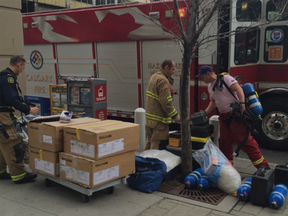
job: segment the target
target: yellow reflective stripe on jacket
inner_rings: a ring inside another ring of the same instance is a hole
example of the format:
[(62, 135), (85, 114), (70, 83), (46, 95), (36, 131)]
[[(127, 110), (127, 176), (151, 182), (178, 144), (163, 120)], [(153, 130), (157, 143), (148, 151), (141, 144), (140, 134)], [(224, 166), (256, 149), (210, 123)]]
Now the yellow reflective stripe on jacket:
[(172, 101), (172, 97), (171, 96), (172, 95), (168, 96), (167, 97), (168, 102)]
[(251, 163), (254, 165), (258, 165), (263, 162), (264, 158), (263, 156), (258, 160)]
[(13, 176), (11, 176), (12, 180), (15, 181), (19, 181), (23, 179), (26, 173), (27, 172), (24, 173), (19, 175)]
[(167, 115), (170, 117), (174, 116), (178, 114), (175, 108), (174, 108), (172, 112)]
[(146, 96), (150, 97), (154, 99), (159, 100), (159, 99), (158, 95), (155, 94), (149, 91), (146, 91)]
[(146, 118), (147, 118), (151, 120), (159, 121), (165, 124), (169, 124), (173, 121), (172, 120), (170, 117), (166, 118), (159, 116), (146, 113), (145, 112)]

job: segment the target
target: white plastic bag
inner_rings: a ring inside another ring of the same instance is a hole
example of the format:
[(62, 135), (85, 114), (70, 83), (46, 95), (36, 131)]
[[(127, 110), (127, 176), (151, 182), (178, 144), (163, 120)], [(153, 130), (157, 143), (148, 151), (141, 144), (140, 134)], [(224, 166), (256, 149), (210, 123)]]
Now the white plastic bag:
[(167, 173), (174, 168), (180, 164), (181, 164), (181, 159), (179, 156), (172, 154), (172, 153), (165, 150), (145, 150), (138, 156), (147, 157), (156, 158), (162, 161), (164, 161), (167, 167)]
[(239, 188), (241, 184), (241, 176), (229, 161), (215, 144), (209, 139), (204, 146), (204, 148), (196, 151), (192, 154), (195, 159), (200, 165), (203, 171), (214, 184), (220, 189), (226, 193), (231, 194)]

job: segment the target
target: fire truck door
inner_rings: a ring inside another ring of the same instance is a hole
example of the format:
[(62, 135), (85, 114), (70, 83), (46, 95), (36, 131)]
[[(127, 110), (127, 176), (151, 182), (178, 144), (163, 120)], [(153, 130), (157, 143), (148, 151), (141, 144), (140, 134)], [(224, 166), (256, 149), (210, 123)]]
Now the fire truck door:
[(132, 112), (138, 107), (138, 82), (140, 82), (137, 77), (137, 63), (136, 42), (108, 42), (106, 43), (97, 43), (97, 49), (96, 49), (98, 61), (98, 73), (100, 78), (107, 79), (107, 94), (108, 110), (116, 110)]
[(72, 44), (58, 44), (57, 47), (58, 66), (59, 70), (58, 72), (59, 76), (66, 77), (93, 77), (94, 75), (94, 68), (93, 64), (97, 62), (96, 61), (93, 57), (93, 43), (76, 43)]

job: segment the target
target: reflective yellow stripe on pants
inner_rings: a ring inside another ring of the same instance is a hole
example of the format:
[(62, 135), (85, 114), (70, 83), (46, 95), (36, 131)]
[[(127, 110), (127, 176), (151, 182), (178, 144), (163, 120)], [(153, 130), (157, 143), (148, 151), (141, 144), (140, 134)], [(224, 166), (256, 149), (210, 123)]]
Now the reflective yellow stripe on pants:
[(11, 176), (12, 180), (15, 181), (19, 181), (23, 179), (26, 173), (25, 171), (25, 173), (15, 176)]

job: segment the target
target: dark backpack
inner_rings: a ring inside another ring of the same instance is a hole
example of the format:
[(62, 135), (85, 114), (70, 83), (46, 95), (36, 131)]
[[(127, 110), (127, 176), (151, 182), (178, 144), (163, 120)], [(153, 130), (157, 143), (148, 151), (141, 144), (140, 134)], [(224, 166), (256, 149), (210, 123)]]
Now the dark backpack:
[(134, 189), (144, 192), (151, 193), (154, 191), (158, 190), (158, 189), (162, 183), (163, 180), (166, 173), (167, 168), (166, 163), (156, 158), (145, 158), (140, 156), (136, 156), (135, 159), (135, 163), (136, 169), (135, 173), (131, 174), (127, 180), (128, 185)]

